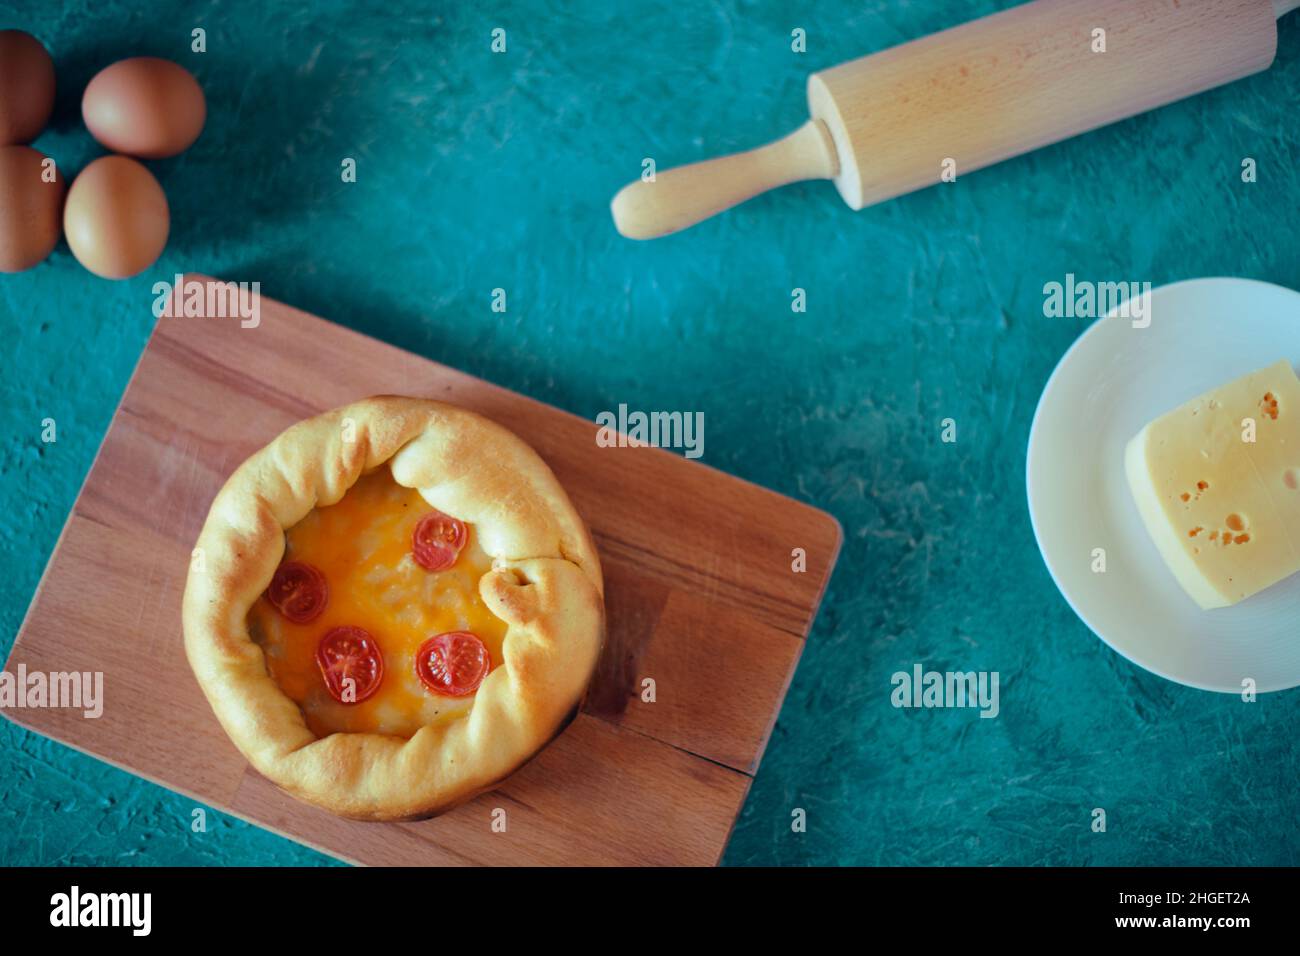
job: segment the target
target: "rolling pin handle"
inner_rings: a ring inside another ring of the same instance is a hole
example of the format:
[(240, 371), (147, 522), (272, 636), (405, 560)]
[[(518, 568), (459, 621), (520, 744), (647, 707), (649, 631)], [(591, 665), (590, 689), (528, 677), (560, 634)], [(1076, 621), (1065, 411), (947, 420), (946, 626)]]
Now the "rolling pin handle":
[(623, 236), (634, 239), (650, 239), (677, 232), (769, 190), (797, 181), (835, 178), (840, 164), (830, 132), (821, 120), (811, 119), (795, 132), (766, 146), (657, 173), (652, 181), (638, 180), (623, 188), (612, 201), (611, 209), (616, 227)]

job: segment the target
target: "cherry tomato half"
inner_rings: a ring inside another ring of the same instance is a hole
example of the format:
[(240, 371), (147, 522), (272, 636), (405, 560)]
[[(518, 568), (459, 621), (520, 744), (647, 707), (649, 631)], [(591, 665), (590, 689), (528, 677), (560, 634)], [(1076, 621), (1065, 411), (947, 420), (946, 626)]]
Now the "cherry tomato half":
[(296, 624), (306, 624), (317, 618), (324, 610), (329, 598), (329, 589), (325, 577), (317, 568), (302, 562), (290, 561), (280, 565), (265, 593), (268, 600), (286, 619)]
[(413, 532), (412, 551), (415, 562), (427, 571), (441, 571), (453, 566), (469, 535), (465, 523), (435, 510), (421, 517)]
[(435, 693), (452, 697), (465, 697), (475, 692), (491, 669), (490, 655), (482, 641), (471, 632), (448, 632), (428, 638), (420, 647), (415, 658), (416, 674), (425, 686)]
[(337, 702), (344, 704), (360, 703), (374, 694), (382, 681), (384, 670), (383, 658), (377, 643), (370, 633), (360, 627), (342, 626), (332, 629), (323, 636), (317, 648), (316, 660), (328, 691)]

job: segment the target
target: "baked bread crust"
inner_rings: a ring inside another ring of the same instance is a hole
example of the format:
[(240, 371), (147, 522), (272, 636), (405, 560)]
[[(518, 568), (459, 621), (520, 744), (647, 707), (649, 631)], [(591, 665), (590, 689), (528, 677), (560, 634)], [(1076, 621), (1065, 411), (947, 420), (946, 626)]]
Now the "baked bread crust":
[[(217, 494), (197, 542), (182, 605), (185, 645), (190, 665), (226, 733), (257, 770), (292, 795), (346, 817), (369, 820), (416, 819), (440, 813), (494, 785), (537, 753), (572, 720), (594, 671), (604, 634), (603, 585), (598, 557), (589, 532), (545, 462), (512, 432), (465, 409), (430, 400), (380, 395), (295, 424), (241, 465)], [(507, 624), (502, 663), (481, 683), (469, 715), (446, 725), (423, 727), (409, 739), (372, 733), (335, 733), (320, 739), (307, 727), (303, 714), (268, 673), (262, 649), (251, 639), (246, 623), (251, 607), (268, 585), (286, 550), (284, 532), (317, 507), (336, 503), (364, 472), (387, 465), (398, 484), (415, 488), (432, 507), (470, 523), (494, 565), (478, 582), (485, 605)]]

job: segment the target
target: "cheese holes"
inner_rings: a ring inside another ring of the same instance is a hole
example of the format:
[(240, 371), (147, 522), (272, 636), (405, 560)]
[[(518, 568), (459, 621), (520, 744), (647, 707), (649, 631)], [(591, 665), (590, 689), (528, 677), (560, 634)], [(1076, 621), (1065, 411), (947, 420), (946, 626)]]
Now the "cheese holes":
[(1262, 412), (1265, 417), (1273, 420), (1277, 420), (1279, 416), (1279, 403), (1277, 398), (1271, 391), (1266, 393), (1259, 404)]

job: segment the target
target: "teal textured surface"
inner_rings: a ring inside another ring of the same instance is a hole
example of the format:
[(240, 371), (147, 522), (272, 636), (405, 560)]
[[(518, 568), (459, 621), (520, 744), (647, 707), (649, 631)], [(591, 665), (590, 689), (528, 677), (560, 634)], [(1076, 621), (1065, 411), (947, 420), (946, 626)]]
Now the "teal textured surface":
[[(1253, 704), (1180, 687), (1143, 672), (1108, 650), (1071, 614), (1040, 561), (1024, 504), (1024, 450), (1036, 401), (1053, 366), (1087, 321), (1043, 317), (1043, 284), (1066, 277), (1164, 282), (1205, 275), (1237, 275), (1300, 287), (1300, 120), (1300, 15), (1281, 21), (1278, 61), (1268, 73), (921, 193), (853, 214), (827, 182), (789, 187), (675, 237), (639, 245), (618, 237), (607, 202), (650, 156), (663, 168), (762, 143), (802, 123), (807, 73), (1011, 5), (990, 0), (826, 0), (797, 11), (779, 2), (391, 4), (313, 3), (293, 12), (267, 3), (15, 3), (0, 11), (0, 26), (28, 29), (52, 50), (61, 84), (55, 123), (37, 143), (70, 177), (101, 151), (80, 125), (79, 93), (97, 69), (127, 55), (165, 55), (191, 68), (207, 90), (209, 122), (197, 145), (178, 158), (151, 163), (171, 202), (174, 232), (162, 261), (138, 278), (113, 284), (83, 271), (62, 243), (47, 263), (0, 281), (5, 374), (0, 377), (0, 636), (6, 653), (153, 322), (151, 284), (188, 269), (261, 284), (265, 294), (589, 418), (616, 406), (704, 411), (706, 463), (830, 510), (846, 529), (842, 558), (726, 856), (728, 864), (1299, 864), (1297, 693), (1268, 694)], [(192, 834), (192, 802), (0, 721), (0, 863), (326, 864), (323, 856), (232, 819)], [(919, 663), (938, 670), (997, 670), (1001, 675), (1001, 714), (894, 709), (889, 675)], [(190, 52), (191, 30), (207, 30), (207, 53)], [(791, 52), (790, 32), (807, 30), (808, 53)], [(1258, 182), (1241, 182), (1243, 158), (1258, 161)], [(489, 51), (495, 27), (507, 30), (507, 53)], [(508, 313), (491, 311), (492, 289), (507, 290)], [(56, 419), (58, 442), (41, 443), (44, 418)], [(807, 833), (791, 832), (793, 809), (807, 810)], [(943, 419), (957, 421), (958, 441), (940, 441)], [(356, 159), (357, 182), (341, 182), (341, 162)], [(791, 312), (793, 289), (806, 289), (807, 312)], [(1096, 807), (1107, 810), (1107, 832), (1090, 829)]]

